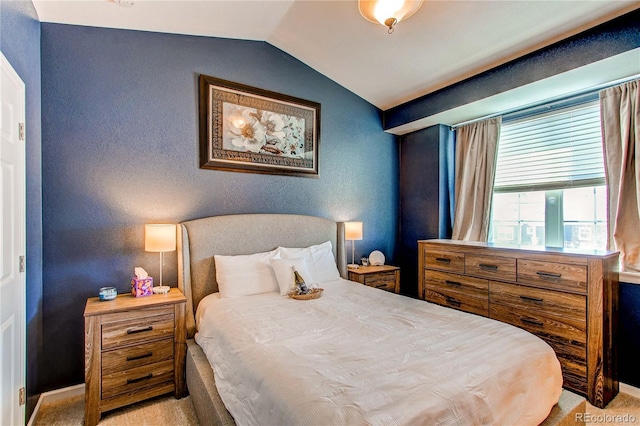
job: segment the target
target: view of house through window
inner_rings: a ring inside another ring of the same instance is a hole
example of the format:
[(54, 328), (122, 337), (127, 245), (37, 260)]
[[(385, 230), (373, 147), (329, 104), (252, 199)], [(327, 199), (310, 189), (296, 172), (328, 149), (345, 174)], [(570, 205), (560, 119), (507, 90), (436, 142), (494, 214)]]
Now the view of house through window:
[(607, 235), (606, 194), (600, 125), (599, 105), (596, 101), (503, 123), (499, 142), (489, 241), (503, 245), (513, 245), (533, 247), (560, 247), (580, 249), (605, 249)]

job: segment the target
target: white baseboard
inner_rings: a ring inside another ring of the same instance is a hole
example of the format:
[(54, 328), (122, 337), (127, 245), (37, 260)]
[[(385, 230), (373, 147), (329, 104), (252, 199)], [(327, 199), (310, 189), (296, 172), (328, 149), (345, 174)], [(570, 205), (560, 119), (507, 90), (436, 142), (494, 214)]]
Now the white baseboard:
[(39, 413), (42, 404), (53, 402), (63, 399), (84, 395), (85, 391), (85, 384), (84, 383), (77, 385), (42, 393), (40, 396), (32, 414), (26, 426), (33, 426), (35, 423)]
[(619, 385), (620, 391), (622, 393), (624, 393), (634, 397), (640, 399), (640, 389), (630, 385), (621, 382)]

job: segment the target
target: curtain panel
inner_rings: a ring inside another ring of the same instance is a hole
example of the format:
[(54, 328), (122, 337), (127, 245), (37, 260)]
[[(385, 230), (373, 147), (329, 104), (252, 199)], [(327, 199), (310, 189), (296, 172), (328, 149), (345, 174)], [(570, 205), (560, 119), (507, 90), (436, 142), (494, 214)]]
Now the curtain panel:
[(634, 80), (599, 92), (601, 111), (603, 147), (608, 194), (608, 249), (620, 251), (622, 269), (628, 271), (640, 271), (640, 198), (638, 192), (640, 188), (640, 169), (637, 164), (640, 153), (640, 92), (638, 88), (640, 80)]
[(497, 117), (463, 126), (457, 129), (455, 175), (456, 173), (454, 221), (451, 239), (467, 241), (487, 241), (494, 182), (498, 140), (499, 140), (502, 117)]

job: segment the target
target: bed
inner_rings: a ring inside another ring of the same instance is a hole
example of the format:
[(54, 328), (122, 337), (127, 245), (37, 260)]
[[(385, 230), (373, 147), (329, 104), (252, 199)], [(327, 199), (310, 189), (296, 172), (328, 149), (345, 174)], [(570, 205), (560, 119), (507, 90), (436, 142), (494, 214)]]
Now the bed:
[[(532, 335), (505, 324), (346, 281), (346, 260), (343, 224), (319, 217), (279, 214), (257, 214), (210, 217), (181, 223), (179, 227), (179, 287), (187, 298), (187, 329), (188, 340), (186, 382), (201, 424), (330, 424), (539, 424), (546, 418), (545, 424), (559, 424), (556, 420), (584, 407), (584, 400), (561, 389), (562, 379), (559, 363), (550, 347)], [(318, 285), (325, 289), (321, 298), (309, 301), (292, 300), (275, 291), (241, 297), (220, 297), (214, 256), (232, 258), (273, 251), (279, 247), (300, 248), (323, 246), (328, 243), (335, 261), (336, 275)], [(562, 395), (566, 405), (556, 404)]]

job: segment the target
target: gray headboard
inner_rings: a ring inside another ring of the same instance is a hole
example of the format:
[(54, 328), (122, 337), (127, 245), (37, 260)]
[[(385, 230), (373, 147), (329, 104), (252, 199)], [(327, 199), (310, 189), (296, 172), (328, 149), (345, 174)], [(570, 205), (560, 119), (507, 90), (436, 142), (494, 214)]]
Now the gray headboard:
[(279, 246), (292, 247), (305, 247), (331, 240), (338, 268), (342, 277), (346, 278), (347, 273), (344, 237), (344, 223), (311, 216), (284, 214), (244, 214), (242, 215), (214, 216), (183, 222), (178, 226), (178, 286), (187, 299), (187, 337), (193, 337), (195, 330), (194, 313), (200, 301), (207, 295), (217, 291), (214, 255), (230, 255), (249, 254), (271, 250)]

